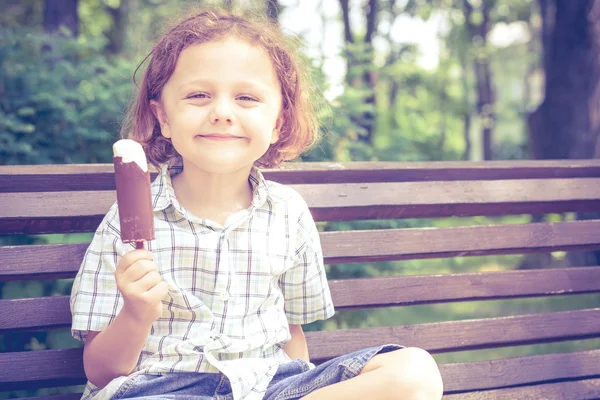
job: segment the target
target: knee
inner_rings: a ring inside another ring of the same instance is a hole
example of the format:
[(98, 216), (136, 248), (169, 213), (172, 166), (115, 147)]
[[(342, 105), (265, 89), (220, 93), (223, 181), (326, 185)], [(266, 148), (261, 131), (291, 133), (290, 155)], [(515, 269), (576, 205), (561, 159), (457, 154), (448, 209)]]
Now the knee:
[(402, 399), (420, 400), (440, 400), (443, 395), (443, 383), (439, 369), (433, 357), (426, 351), (415, 347), (402, 349), (397, 351), (399, 359), (401, 357), (404, 368), (399, 368), (389, 364), (388, 372), (391, 373), (392, 385), (399, 390), (396, 391)]

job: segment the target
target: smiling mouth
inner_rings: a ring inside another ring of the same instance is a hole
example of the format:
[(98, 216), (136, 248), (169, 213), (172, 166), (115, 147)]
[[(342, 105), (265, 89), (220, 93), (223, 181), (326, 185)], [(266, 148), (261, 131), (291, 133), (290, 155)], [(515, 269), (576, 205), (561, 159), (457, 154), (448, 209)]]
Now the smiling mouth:
[(209, 134), (205, 135), (198, 135), (199, 138), (201, 138), (209, 140), (215, 140), (220, 141), (235, 140), (242, 139), (242, 137), (232, 135), (218, 134)]

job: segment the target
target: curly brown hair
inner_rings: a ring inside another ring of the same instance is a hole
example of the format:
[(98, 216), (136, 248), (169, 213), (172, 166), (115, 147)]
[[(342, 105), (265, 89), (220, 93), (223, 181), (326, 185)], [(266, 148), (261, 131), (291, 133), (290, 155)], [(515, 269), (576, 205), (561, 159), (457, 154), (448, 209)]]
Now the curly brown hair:
[(315, 110), (311, 101), (312, 85), (308, 75), (308, 68), (302, 68), (301, 61), (287, 38), (275, 24), (257, 16), (238, 16), (223, 10), (214, 9), (202, 11), (178, 23), (163, 36), (139, 65), (136, 71), (149, 59), (148, 65), (144, 73), (137, 95), (128, 111), (121, 130), (121, 137), (137, 140), (144, 147), (149, 163), (158, 168), (163, 164), (179, 157), (170, 140), (162, 136), (159, 123), (152, 111), (150, 101), (160, 99), (162, 90), (174, 71), (181, 52), (189, 46), (230, 37), (235, 37), (261, 47), (266, 51), (272, 62), (281, 87), (282, 97), (281, 113), (284, 122), (280, 130), (279, 138), (255, 164), (261, 167), (274, 167), (284, 161), (295, 159), (314, 144), (318, 137), (319, 129)]

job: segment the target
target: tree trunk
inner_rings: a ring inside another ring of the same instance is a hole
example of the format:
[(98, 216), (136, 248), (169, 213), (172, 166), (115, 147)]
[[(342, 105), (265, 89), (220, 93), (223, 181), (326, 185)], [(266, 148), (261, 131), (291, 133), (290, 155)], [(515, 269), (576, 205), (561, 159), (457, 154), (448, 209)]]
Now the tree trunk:
[[(543, 18), (542, 33), (544, 47), (545, 95), (544, 101), (529, 117), (529, 131), (532, 155), (537, 159), (588, 159), (594, 157), (596, 148), (600, 142), (600, 0), (580, 0), (574, 1), (552, 0), (539, 0), (541, 12)], [(569, 253), (568, 258), (571, 266), (596, 265), (600, 262), (600, 252)], [(578, 215), (578, 219), (595, 219), (600, 217), (597, 213)]]
[(277, 0), (267, 0), (266, 7), (266, 13), (268, 17), (272, 22), (277, 23), (278, 23), (278, 18), (280, 10), (280, 5)]
[(130, 4), (130, 0), (121, 0), (118, 8), (113, 8), (109, 6), (104, 7), (111, 16), (113, 20), (113, 24), (111, 28), (107, 33), (107, 35), (109, 42), (107, 46), (107, 51), (112, 54), (117, 54), (123, 51), (127, 30), (128, 13)]
[(495, 121), (495, 114), (494, 110), (495, 102), (495, 95), (492, 82), (491, 70), (488, 58), (486, 54), (487, 38), (490, 26), (490, 12), (496, 1), (483, 1), (481, 6), (482, 20), (479, 24), (473, 24), (472, 19), (474, 8), (469, 0), (463, 0), (463, 10), (465, 18), (469, 43), (481, 43), (474, 46), (477, 52), (473, 65), (477, 90), (477, 111), (481, 128), (483, 156), (484, 160), (493, 160), (493, 129)]
[(466, 162), (472, 160), (471, 121), (471, 114), (472, 110), (471, 103), (469, 99), (468, 70), (468, 62), (466, 53), (464, 51), (460, 51), (459, 55), (460, 65), (460, 76), (462, 84), (463, 96), (463, 105), (464, 109), (463, 114), (463, 136), (465, 144), (465, 148), (463, 158)]
[[(363, 98), (363, 103), (374, 111), (367, 110), (357, 115), (350, 116), (355, 126), (360, 128), (361, 134), (358, 139), (371, 146), (375, 131), (376, 119), (376, 99), (375, 88), (377, 80), (373, 67), (374, 52), (372, 41), (377, 29), (377, 18), (379, 11), (379, 0), (369, 0), (366, 9), (366, 31), (363, 41), (357, 41), (355, 36), (351, 28), (349, 14), (349, 0), (340, 0), (344, 29), (344, 37), (346, 48), (346, 59), (347, 63), (346, 82), (351, 86), (358, 89), (367, 89), (368, 94)], [(363, 71), (358, 74), (354, 71)], [(360, 47), (355, 46), (359, 43)]]
[(530, 117), (530, 131), (533, 157), (539, 159), (584, 159), (593, 158), (596, 142), (600, 132), (600, 0), (557, 1), (553, 0), (540, 0), (540, 5), (556, 12), (546, 12), (546, 17), (555, 19), (544, 22), (543, 27), (552, 31), (542, 33), (548, 39), (544, 41), (545, 95), (544, 101)]
[(78, 0), (44, 0), (44, 19), (43, 23), (45, 31), (51, 33), (58, 31), (62, 25), (63, 26), (69, 29), (73, 36), (77, 36), (79, 34), (78, 17)]

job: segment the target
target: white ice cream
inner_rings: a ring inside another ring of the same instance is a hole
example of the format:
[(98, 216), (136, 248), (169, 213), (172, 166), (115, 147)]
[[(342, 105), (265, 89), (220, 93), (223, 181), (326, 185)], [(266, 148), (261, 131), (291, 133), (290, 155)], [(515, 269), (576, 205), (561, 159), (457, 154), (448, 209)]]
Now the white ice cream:
[(113, 144), (113, 153), (115, 157), (121, 157), (123, 162), (126, 163), (133, 162), (137, 163), (141, 170), (145, 172), (148, 171), (148, 167), (146, 157), (143, 149), (141, 145), (137, 142), (133, 140), (129, 139), (122, 139)]

